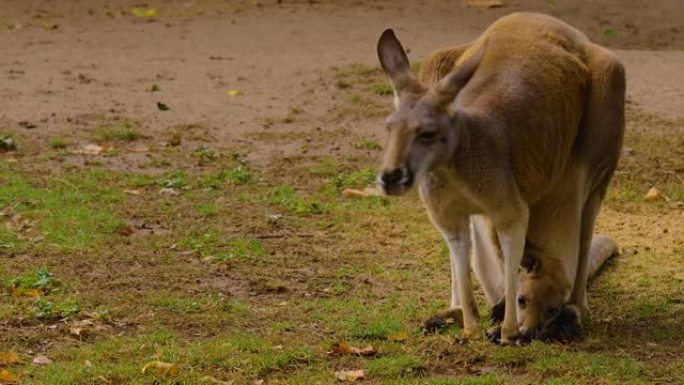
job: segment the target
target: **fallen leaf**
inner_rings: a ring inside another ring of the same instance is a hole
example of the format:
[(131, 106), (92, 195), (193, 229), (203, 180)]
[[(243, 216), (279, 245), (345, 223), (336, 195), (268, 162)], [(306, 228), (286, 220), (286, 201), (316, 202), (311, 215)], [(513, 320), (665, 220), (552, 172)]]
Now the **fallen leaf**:
[(200, 380), (203, 382), (209, 382), (214, 384), (225, 385), (231, 385), (235, 382), (233, 380), (229, 381), (223, 381), (219, 380), (214, 377), (210, 376), (205, 376)]
[(227, 94), (232, 97), (239, 96), (243, 94), (243, 92), (239, 90), (235, 89), (230, 89), (232, 90), (227, 91)]
[(349, 198), (365, 197), (374, 196), (378, 196), (382, 194), (376, 189), (371, 187), (367, 187), (362, 190), (354, 189), (345, 189), (342, 193), (343, 196)]
[(344, 371), (345, 370), (341, 371), (335, 372), (335, 375), (338, 380), (343, 381), (350, 382), (354, 382), (358, 380), (364, 379), (364, 371), (362, 370), (356, 370)]
[(165, 362), (159, 361), (151, 361), (144, 366), (141, 371), (144, 374), (151, 369), (154, 369), (156, 375), (162, 375), (175, 376), (179, 373), (179, 368), (177, 365)]
[(0, 365), (4, 365), (19, 364), (23, 363), (16, 352), (12, 351), (8, 351), (10, 352), (0, 352)]
[(647, 201), (654, 201), (659, 200), (662, 196), (661, 192), (655, 187), (651, 187), (645, 195), (643, 199)]
[(482, 9), (495, 8), (502, 7), (504, 4), (502, 0), (467, 0), (467, 2), (466, 2), (469, 7)]
[(131, 9), (131, 14), (132, 14), (137, 17), (142, 18), (156, 18), (158, 15), (158, 10), (155, 8), (135, 7)]
[(134, 233), (134, 229), (129, 225), (125, 226), (123, 226), (118, 228), (116, 231), (117, 234), (124, 236), (130, 236)]
[(17, 382), (17, 378), (8, 371), (6, 370), (0, 370), (0, 382), (7, 383), (13, 383)]
[[(31, 289), (27, 289), (19, 287), (11, 287), (10, 295), (13, 297), (22, 297), (20, 296), (31, 298), (40, 298), (45, 295), (45, 291), (39, 288)], [(1, 363), (1, 358), (0, 361)]]
[(50, 21), (44, 21), (42, 24), (43, 28), (47, 30), (53, 30), (58, 28), (59, 26), (56, 22)]
[(157, 106), (160, 111), (167, 111), (171, 109), (165, 104), (160, 102), (157, 102)]
[(45, 294), (44, 289), (35, 288), (33, 289), (28, 289), (23, 292), (23, 296), (31, 298), (40, 298), (44, 296)]
[(136, 195), (136, 196), (141, 194), (141, 192), (140, 190), (136, 190), (127, 189), (123, 190), (124, 193), (132, 195)]
[(159, 190), (160, 195), (161, 194), (166, 194), (174, 196), (176, 196), (180, 195), (180, 192), (173, 188), (163, 188)]
[(83, 332), (83, 328), (77, 327), (70, 327), (69, 330), (70, 334), (80, 337), (82, 332)]
[(41, 355), (37, 355), (39, 356), (34, 357), (32, 361), (32, 364), (37, 365), (48, 365), (53, 363), (53, 361), (49, 358), (47, 356)]
[(128, 150), (135, 153), (144, 153), (149, 151), (149, 147), (147, 146), (139, 145), (141, 146), (137, 146), (129, 147)]
[(104, 148), (101, 146), (94, 144), (88, 144), (83, 147), (83, 153), (88, 154), (96, 155), (101, 153), (102, 152)]
[(407, 339), (409, 338), (408, 333), (404, 332), (399, 332), (390, 335), (386, 338), (390, 341), (401, 342), (406, 340)]
[(331, 355), (354, 354), (362, 356), (372, 356), (378, 353), (371, 345), (369, 345), (363, 348), (358, 348), (350, 345), (344, 341), (341, 341), (334, 344), (332, 352), (330, 352)]

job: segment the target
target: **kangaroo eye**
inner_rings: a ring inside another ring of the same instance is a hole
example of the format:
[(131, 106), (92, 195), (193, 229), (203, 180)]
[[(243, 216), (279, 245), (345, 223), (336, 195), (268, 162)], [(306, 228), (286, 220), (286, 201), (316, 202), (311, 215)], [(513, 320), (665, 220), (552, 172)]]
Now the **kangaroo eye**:
[(526, 297), (522, 296), (518, 296), (517, 300), (518, 304), (522, 307), (526, 306), (527, 302), (527, 301)]
[(430, 132), (424, 132), (418, 135), (417, 140), (423, 142), (430, 142), (434, 141), (437, 137), (437, 132), (433, 131), (428, 131)]

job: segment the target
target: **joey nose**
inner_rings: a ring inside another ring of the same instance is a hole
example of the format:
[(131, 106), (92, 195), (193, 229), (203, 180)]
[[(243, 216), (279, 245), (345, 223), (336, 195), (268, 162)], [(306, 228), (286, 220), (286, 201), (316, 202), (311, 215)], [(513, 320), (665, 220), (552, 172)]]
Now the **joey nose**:
[(402, 169), (398, 168), (395, 169), (390, 171), (384, 171), (381, 176), (381, 180), (384, 185), (392, 185), (398, 183), (403, 177), (403, 173)]

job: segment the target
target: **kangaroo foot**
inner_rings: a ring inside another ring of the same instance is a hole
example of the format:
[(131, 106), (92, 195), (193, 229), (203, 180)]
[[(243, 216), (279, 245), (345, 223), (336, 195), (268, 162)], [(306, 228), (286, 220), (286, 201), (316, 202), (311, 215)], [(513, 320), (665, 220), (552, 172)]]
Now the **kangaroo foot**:
[(424, 321), (423, 326), (423, 334), (429, 334), (439, 332), (445, 328), (449, 325), (453, 324), (462, 325), (463, 320), (462, 309), (460, 308), (451, 308), (439, 312), (431, 317)]

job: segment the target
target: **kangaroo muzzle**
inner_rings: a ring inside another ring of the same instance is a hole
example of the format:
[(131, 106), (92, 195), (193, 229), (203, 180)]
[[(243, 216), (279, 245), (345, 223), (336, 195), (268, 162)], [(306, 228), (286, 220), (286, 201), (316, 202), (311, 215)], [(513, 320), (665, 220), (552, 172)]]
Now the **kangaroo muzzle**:
[(389, 170), (385, 170), (381, 171), (377, 178), (377, 182), (378, 188), (388, 195), (399, 195), (404, 193), (410, 189), (414, 181), (413, 172), (408, 168), (402, 167)]

